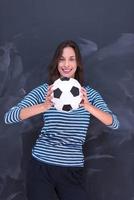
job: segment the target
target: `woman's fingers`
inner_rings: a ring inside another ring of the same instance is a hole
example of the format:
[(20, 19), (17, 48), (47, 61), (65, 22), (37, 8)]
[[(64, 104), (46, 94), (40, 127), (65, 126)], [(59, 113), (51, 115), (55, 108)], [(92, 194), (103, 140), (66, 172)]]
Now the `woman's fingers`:
[(82, 86), (81, 89), (82, 98), (87, 98), (87, 92), (86, 91)]
[(52, 99), (52, 95), (53, 91), (52, 89), (53, 85), (51, 85), (48, 87), (47, 96), (46, 94), (46, 99), (50, 99), (48, 100)]
[(54, 92), (53, 91), (52, 89), (53, 85), (51, 85), (48, 87), (48, 91), (47, 94), (50, 95)]
[(79, 104), (82, 106), (86, 106), (87, 103), (89, 103), (88, 96), (87, 98), (87, 93), (86, 89), (82, 87), (81, 89), (82, 99), (81, 103)]
[(48, 88), (47, 92), (45, 96), (45, 100), (44, 103), (47, 109), (49, 109), (54, 105), (52, 101), (53, 95), (52, 97), (53, 90), (52, 89), (53, 85), (50, 85)]

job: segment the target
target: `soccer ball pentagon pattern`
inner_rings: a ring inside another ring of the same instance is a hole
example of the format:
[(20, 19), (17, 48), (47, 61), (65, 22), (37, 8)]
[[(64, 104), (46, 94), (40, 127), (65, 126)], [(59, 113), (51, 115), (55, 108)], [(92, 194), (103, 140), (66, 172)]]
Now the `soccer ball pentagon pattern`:
[(79, 82), (76, 79), (72, 78), (63, 77), (58, 79), (53, 83), (52, 91), (53, 89), (52, 100), (53, 104), (54, 102), (54, 106), (57, 110), (61, 111), (65, 111), (68, 112), (74, 109), (80, 108), (79, 107), (79, 105), (81, 101), (81, 94), (80, 89), (81, 91), (81, 86)]

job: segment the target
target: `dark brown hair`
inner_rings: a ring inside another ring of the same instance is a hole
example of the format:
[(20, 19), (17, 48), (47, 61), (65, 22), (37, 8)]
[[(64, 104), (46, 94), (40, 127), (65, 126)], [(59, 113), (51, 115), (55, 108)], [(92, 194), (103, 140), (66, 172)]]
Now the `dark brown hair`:
[(79, 81), (82, 86), (83, 84), (83, 68), (81, 54), (78, 46), (74, 41), (70, 40), (67, 40), (60, 43), (55, 52), (51, 62), (48, 67), (48, 80), (49, 84), (52, 84), (55, 80), (59, 78), (60, 76), (58, 69), (58, 63), (61, 56), (62, 56), (63, 50), (65, 47), (69, 47), (73, 48), (73, 49), (75, 52), (76, 57), (77, 69), (75, 75), (75, 79)]

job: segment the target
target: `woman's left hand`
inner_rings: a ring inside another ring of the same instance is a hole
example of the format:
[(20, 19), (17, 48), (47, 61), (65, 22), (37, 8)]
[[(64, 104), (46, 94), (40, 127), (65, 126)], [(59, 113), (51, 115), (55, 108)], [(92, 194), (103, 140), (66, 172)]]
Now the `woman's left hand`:
[(82, 94), (81, 98), (82, 96), (82, 102), (81, 100), (80, 106), (83, 106), (87, 111), (90, 105), (91, 105), (88, 99), (86, 89), (85, 90), (82, 86), (81, 91), (81, 96)]
[(103, 111), (100, 109), (99, 109), (91, 104), (88, 99), (86, 90), (82, 87), (81, 90), (82, 98), (82, 102), (81, 100), (80, 106), (82, 106), (90, 113), (95, 117), (100, 120), (100, 121), (106, 125), (111, 125), (112, 123), (112, 115), (108, 113)]

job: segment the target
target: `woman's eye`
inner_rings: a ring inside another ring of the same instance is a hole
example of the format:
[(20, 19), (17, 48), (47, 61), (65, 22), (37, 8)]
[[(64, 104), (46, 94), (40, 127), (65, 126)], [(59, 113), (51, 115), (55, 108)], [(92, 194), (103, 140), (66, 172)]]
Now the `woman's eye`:
[(65, 58), (60, 58), (59, 61), (63, 61), (64, 59)]
[(75, 61), (75, 58), (71, 58), (70, 61)]

